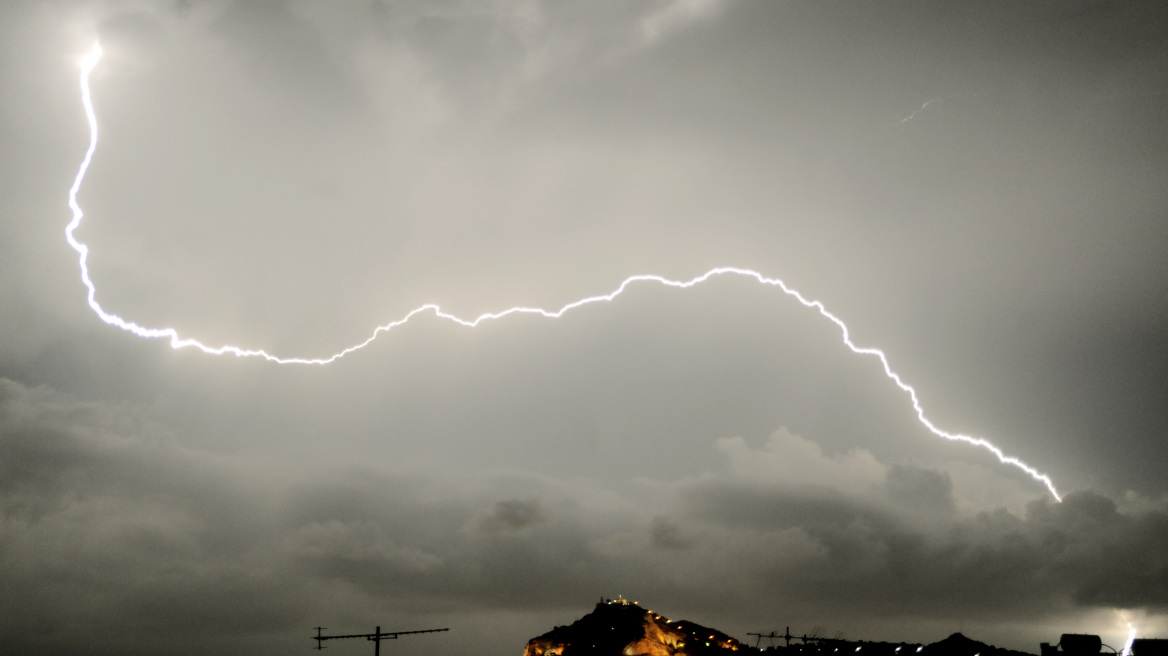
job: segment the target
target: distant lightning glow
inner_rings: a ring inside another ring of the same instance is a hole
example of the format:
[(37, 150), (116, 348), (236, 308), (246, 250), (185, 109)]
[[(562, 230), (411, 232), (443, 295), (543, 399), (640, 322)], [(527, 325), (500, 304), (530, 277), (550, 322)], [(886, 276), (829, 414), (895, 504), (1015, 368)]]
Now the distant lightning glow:
[(103, 322), (143, 338), (169, 339), (172, 349), (194, 348), (211, 355), (233, 355), (237, 357), (256, 357), (278, 364), (324, 365), (331, 363), (367, 346), (381, 335), (405, 324), (419, 314), (430, 313), (439, 318), (472, 328), (486, 321), (500, 319), (513, 315), (535, 315), (556, 320), (570, 311), (589, 305), (613, 301), (635, 283), (654, 283), (667, 287), (687, 289), (719, 276), (736, 276), (750, 278), (761, 284), (778, 288), (804, 306), (815, 310), (839, 329), (843, 342), (853, 353), (876, 357), (880, 362), (886, 376), (908, 395), (920, 423), (937, 437), (981, 447), (993, 453), (1001, 463), (1018, 468), (1045, 486), (1057, 501), (1061, 498), (1050, 477), (1015, 457), (1006, 455), (1001, 449), (984, 438), (947, 432), (934, 425), (926, 416), (915, 389), (906, 383), (892, 369), (884, 352), (877, 348), (859, 347), (852, 342), (848, 328), (842, 320), (828, 311), (820, 301), (810, 300), (778, 278), (769, 278), (753, 270), (731, 267), (717, 267), (689, 280), (673, 280), (650, 274), (629, 276), (609, 293), (586, 297), (567, 304), (555, 310), (519, 306), (466, 319), (448, 313), (435, 304), (422, 305), (399, 319), (375, 328), (367, 339), (327, 357), (319, 358), (280, 357), (258, 349), (246, 349), (235, 345), (208, 346), (197, 340), (180, 336), (176, 328), (148, 328), (105, 311), (96, 300), (96, 289), (87, 269), (88, 246), (76, 239), (74, 234), (84, 216), (76, 198), (96, 149), (98, 134), (97, 120), (91, 100), (89, 77), (102, 55), (100, 44), (95, 44), (93, 50), (81, 60), (81, 97), (90, 130), (90, 143), (69, 193), (69, 206), (72, 211), (72, 219), (65, 229), (67, 241), (78, 253), (82, 281), (88, 292), (88, 304)]

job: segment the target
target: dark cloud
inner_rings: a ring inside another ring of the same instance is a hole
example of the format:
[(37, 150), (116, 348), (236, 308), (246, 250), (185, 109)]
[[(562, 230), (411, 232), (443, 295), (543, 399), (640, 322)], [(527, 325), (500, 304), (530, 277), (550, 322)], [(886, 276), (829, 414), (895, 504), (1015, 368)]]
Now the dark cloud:
[(96, 643), (66, 630), (70, 627), (116, 626), (137, 636), (133, 642), (99, 640), (98, 654), (137, 644), (145, 652), (157, 647), (168, 632), (186, 636), (219, 625), (229, 634), (288, 629), (300, 618), (293, 605), (281, 600), (285, 583), (259, 566), (269, 546), (261, 530), (268, 518), (260, 492), (238, 468), (210, 455), (186, 451), (143, 413), (125, 406), (73, 402), (43, 387), (30, 389), (8, 380), (0, 380), (0, 448), (3, 452), (2, 523), (0, 550), (4, 555), (4, 632), (13, 645), (42, 643), (47, 648), (75, 649)]
[(691, 545), (690, 541), (685, 538), (679, 525), (665, 517), (657, 516), (652, 519), (650, 528), (653, 547), (665, 549), (682, 549)]
[[(1119, 512), (1115, 501), (1091, 491), (1070, 493), (1061, 504), (1050, 500), (1031, 501), (1022, 517), (1000, 509), (934, 520), (927, 528), (916, 527), (916, 508), (898, 502), (895, 512), (870, 501), (806, 490), (717, 485), (691, 489), (688, 504), (702, 521), (755, 539), (793, 533), (805, 540), (808, 557), (788, 560), (778, 555), (771, 563), (754, 560), (768, 583), (810, 603), (854, 604), (855, 610), (887, 604), (901, 612), (972, 618), (996, 613), (1041, 617), (1051, 609), (1071, 606), (1161, 609), (1165, 592), (1165, 560), (1159, 548), (1167, 518), (1164, 506), (1144, 512)], [(933, 473), (930, 483), (945, 479)]]
[(894, 463), (889, 467), (885, 484), (890, 498), (899, 506), (912, 508), (919, 511), (931, 509), (951, 510), (953, 506), (953, 485), (949, 475), (945, 472), (931, 470), (913, 466)]
[[(256, 477), (254, 469), (181, 447), (145, 413), (130, 407), (75, 402), (50, 390), (0, 382), (0, 445), (3, 461), (0, 597), (9, 645), (79, 646), (69, 634), (44, 634), (46, 625), (115, 625), (137, 636), (134, 643), (112, 638), (102, 643), (112, 651), (149, 652), (169, 634), (197, 638), (210, 627), (244, 641), (270, 634), (294, 634), (320, 615), (355, 614), (364, 603), (433, 619), (498, 610), (576, 609), (597, 590), (627, 589), (644, 598), (675, 599), (690, 613), (709, 618), (797, 602), (807, 618), (818, 612), (872, 612), (893, 626), (923, 620), (1043, 621), (1055, 610), (1121, 607), (1162, 613), (1168, 587), (1168, 564), (1159, 546), (1168, 535), (1168, 507), (1152, 501), (1134, 509), (1093, 491), (1073, 492), (1061, 503), (1034, 499), (1020, 516), (1002, 508), (957, 513), (951, 483), (945, 472), (891, 464), (881, 491), (858, 495), (825, 478), (820, 486), (783, 485), (726, 474), (668, 484), (629, 507), (594, 490), (586, 493), (546, 480), (510, 481), (503, 486), (540, 493), (483, 503), (483, 490), (500, 487), (487, 476), (381, 472), (368, 466), (308, 475), (320, 483), (297, 482), (299, 469), (282, 465)], [(710, 590), (722, 590), (715, 604), (705, 600)]]
[(506, 530), (518, 530), (538, 524), (544, 520), (544, 512), (538, 500), (534, 499), (513, 499), (496, 502), (493, 507), (491, 512), (483, 521), (483, 528), (489, 531)]

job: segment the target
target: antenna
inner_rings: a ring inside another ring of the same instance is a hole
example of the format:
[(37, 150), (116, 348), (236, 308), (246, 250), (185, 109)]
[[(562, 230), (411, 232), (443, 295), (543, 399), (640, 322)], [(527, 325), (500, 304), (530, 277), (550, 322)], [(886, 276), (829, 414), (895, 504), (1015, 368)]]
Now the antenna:
[(325, 648), (322, 643), (326, 640), (336, 639), (364, 638), (375, 643), (375, 656), (380, 656), (380, 642), (383, 640), (396, 639), (401, 635), (441, 632), (448, 631), (449, 628), (432, 629), (391, 632), (382, 632), (380, 626), (377, 626), (374, 633), (368, 634), (358, 634), (325, 636), (320, 632), (327, 627), (316, 627), (317, 635), (311, 637), (318, 642), (317, 649), (320, 650)]

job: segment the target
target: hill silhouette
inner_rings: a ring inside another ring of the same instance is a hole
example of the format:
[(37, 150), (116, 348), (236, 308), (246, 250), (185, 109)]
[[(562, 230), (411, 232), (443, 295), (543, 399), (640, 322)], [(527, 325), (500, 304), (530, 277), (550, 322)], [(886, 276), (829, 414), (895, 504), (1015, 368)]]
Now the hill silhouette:
[(684, 620), (673, 621), (626, 600), (619, 598), (598, 603), (593, 611), (568, 626), (557, 626), (551, 631), (530, 640), (525, 648), (524, 656), (696, 656), (724, 654), (741, 650), (743, 646), (735, 639), (717, 630)]
[(633, 602), (620, 598), (614, 600), (602, 600), (593, 611), (567, 626), (559, 626), (528, 641), (523, 656), (728, 656), (732, 651), (770, 656), (1033, 656), (1028, 653), (994, 647), (957, 633), (932, 644), (860, 641), (820, 638), (792, 638), (800, 642), (760, 650), (744, 644), (720, 631), (685, 620), (670, 620)]

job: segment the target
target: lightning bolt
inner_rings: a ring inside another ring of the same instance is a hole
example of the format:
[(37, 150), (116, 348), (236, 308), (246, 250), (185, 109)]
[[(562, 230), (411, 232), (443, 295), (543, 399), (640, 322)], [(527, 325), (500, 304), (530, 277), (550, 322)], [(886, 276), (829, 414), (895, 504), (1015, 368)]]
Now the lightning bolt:
[(435, 304), (424, 304), (399, 319), (376, 327), (367, 339), (327, 357), (319, 358), (280, 357), (259, 349), (248, 349), (232, 345), (210, 346), (190, 337), (182, 337), (175, 328), (148, 328), (104, 310), (96, 299), (96, 288), (90, 277), (87, 265), (89, 250), (87, 245), (77, 240), (74, 233), (85, 216), (76, 199), (97, 146), (98, 126), (91, 98), (89, 77), (102, 55), (100, 44), (95, 44), (93, 50), (81, 60), (80, 86), (82, 102), (90, 130), (89, 145), (69, 192), (68, 203), (73, 216), (65, 230), (67, 242), (78, 253), (82, 284), (88, 289), (87, 304), (106, 323), (143, 338), (168, 339), (173, 349), (194, 348), (210, 355), (233, 355), (240, 358), (257, 357), (276, 364), (327, 365), (366, 347), (381, 335), (405, 324), (420, 314), (430, 313), (437, 317), (469, 328), (514, 315), (534, 315), (557, 320), (569, 312), (589, 305), (612, 302), (631, 286), (640, 283), (653, 283), (670, 288), (689, 289), (716, 277), (735, 276), (752, 279), (760, 284), (777, 288), (809, 309), (813, 309), (839, 329), (843, 344), (854, 353), (878, 359), (886, 376), (908, 396), (920, 423), (936, 436), (947, 440), (966, 443), (989, 451), (1003, 464), (1018, 468), (1043, 485), (1057, 501), (1062, 500), (1050, 477), (1015, 457), (1006, 455), (1000, 448), (984, 438), (944, 431), (927, 418), (915, 389), (904, 381), (891, 367), (885, 353), (878, 348), (857, 346), (851, 339), (849, 328), (840, 318), (828, 311), (820, 301), (809, 299), (780, 279), (767, 277), (756, 271), (733, 267), (717, 267), (689, 280), (674, 280), (651, 274), (634, 275), (625, 279), (611, 292), (580, 299), (553, 310), (519, 306), (466, 319), (445, 311)]
[(1127, 639), (1123, 648), (1120, 652), (1122, 656), (1131, 656), (1133, 644), (1137, 636), (1137, 630), (1133, 624), (1129, 621), (1127, 621), (1128, 631)]
[(917, 109), (908, 114), (902, 118), (897, 119), (899, 123), (903, 125), (920, 113), (925, 111), (929, 106), (935, 103), (943, 103), (945, 99), (938, 98), (934, 98), (925, 102)]
[(924, 112), (931, 106), (936, 105), (940, 105), (948, 101), (960, 98), (981, 95), (977, 93), (962, 92), (952, 94), (942, 97), (936, 97), (926, 100), (921, 106), (909, 113), (903, 116), (897, 116), (896, 120), (899, 125), (903, 125), (912, 120), (918, 115)]

